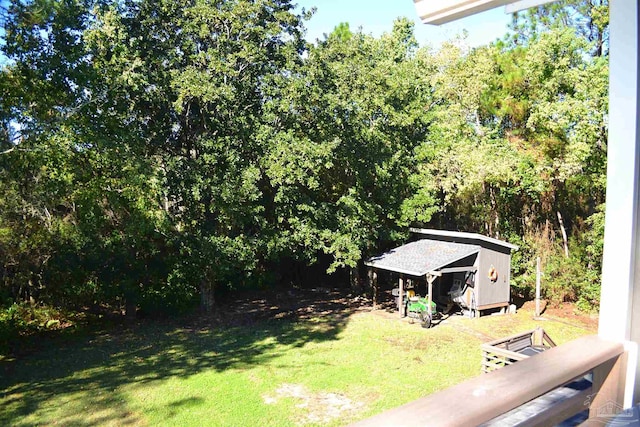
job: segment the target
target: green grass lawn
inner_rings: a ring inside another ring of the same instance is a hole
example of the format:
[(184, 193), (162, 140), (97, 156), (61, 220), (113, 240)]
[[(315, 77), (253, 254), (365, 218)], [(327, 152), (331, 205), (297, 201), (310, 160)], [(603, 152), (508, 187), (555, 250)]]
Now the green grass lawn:
[(258, 426), (319, 425), (343, 425), (410, 401), (479, 374), (481, 358), (479, 345), (486, 340), (512, 334), (540, 325), (559, 343), (593, 332), (565, 321), (533, 321), (530, 312), (521, 311), (518, 315), (492, 316), (475, 320), (457, 317), (428, 330), (381, 312), (340, 310), (296, 320), (287, 317), (266, 319), (241, 327), (194, 326), (198, 322), (144, 322), (132, 328), (89, 333), (67, 339), (53, 338), (42, 344), (44, 348), (16, 360), (0, 359), (0, 425), (24, 426), (39, 425), (85, 426), (92, 425)]

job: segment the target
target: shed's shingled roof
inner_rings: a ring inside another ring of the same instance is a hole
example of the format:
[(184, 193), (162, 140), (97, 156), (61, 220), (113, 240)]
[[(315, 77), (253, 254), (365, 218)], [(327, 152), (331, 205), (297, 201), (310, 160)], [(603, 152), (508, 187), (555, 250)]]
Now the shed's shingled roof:
[(464, 239), (478, 241), (482, 246), (482, 242), (489, 243), (507, 248), (511, 250), (519, 250), (518, 246), (512, 244), (507, 242), (479, 234), (475, 233), (453, 231), (432, 229), (410, 228), (410, 232), (425, 236), (446, 236), (454, 239)]
[(480, 251), (481, 247), (478, 245), (472, 245), (438, 241), (426, 239), (422, 239), (401, 246), (393, 249), (381, 255), (370, 258), (364, 265), (394, 272), (416, 276), (423, 276), (431, 271), (435, 271), (461, 259)]

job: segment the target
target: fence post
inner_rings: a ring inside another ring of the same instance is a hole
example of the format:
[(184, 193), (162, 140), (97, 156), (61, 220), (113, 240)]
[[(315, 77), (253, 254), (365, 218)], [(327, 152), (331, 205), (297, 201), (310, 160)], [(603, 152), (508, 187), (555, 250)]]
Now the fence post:
[(540, 315), (540, 306), (541, 280), (540, 257), (537, 257), (536, 264), (536, 284), (535, 307), (535, 317), (539, 317)]

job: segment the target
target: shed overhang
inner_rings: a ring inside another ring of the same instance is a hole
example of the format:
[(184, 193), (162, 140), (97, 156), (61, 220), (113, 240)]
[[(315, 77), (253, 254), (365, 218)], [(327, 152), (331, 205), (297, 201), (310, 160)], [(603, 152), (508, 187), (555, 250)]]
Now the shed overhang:
[(515, 251), (519, 249), (518, 246), (504, 241), (479, 234), (475, 233), (461, 232), (444, 230), (432, 229), (414, 228), (410, 228), (410, 232), (426, 236), (434, 236), (459, 237), (459, 238), (475, 240), (488, 243), (510, 249)]
[[(417, 277), (425, 276), (430, 273), (433, 274), (455, 262), (480, 252), (481, 247), (477, 245), (472, 245), (423, 239), (417, 241), (411, 242), (391, 250), (378, 256), (373, 257), (366, 261), (365, 265), (374, 268)], [(468, 268), (473, 268), (471, 264)]]

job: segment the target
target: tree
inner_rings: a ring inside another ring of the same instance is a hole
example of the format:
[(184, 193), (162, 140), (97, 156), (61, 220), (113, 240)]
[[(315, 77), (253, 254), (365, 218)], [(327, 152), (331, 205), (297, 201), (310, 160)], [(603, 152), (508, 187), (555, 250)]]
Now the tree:
[(213, 310), (215, 285), (232, 285), (251, 272), (259, 261), (270, 256), (276, 225), (268, 220), (270, 186), (261, 159), (272, 142), (265, 138), (273, 124), (263, 115), (264, 104), (278, 95), (275, 83), (297, 63), (302, 47), (299, 16), (292, 13), (292, 6), (287, 0), (266, 0), (257, 2), (241, 1), (172, 1), (126, 2), (114, 5), (101, 16), (102, 23), (91, 37), (108, 66), (113, 69), (125, 103), (131, 112), (131, 123), (138, 127), (138, 140), (146, 152), (156, 158), (165, 188), (165, 208), (182, 257), (189, 257), (189, 262), (178, 262), (177, 269), (189, 269), (174, 275), (191, 278), (198, 277), (203, 309)]
[[(607, 74), (605, 2), (571, 2), (567, 9), (545, 8), (516, 21), (525, 36), (477, 49), (464, 48), (464, 40), (455, 40), (436, 51), (417, 47), (410, 20), (397, 20), (392, 31), (376, 38), (342, 24), (314, 45), (304, 43), (304, 16), (296, 15), (289, 0), (65, 1), (11, 1), (3, 16), (5, 62), (0, 72), (0, 247), (4, 293), (16, 298), (40, 298), (86, 305), (97, 301), (123, 305), (132, 316), (138, 308), (184, 307), (198, 294), (203, 309), (213, 311), (217, 291), (272, 283), (289, 261), (357, 270), (359, 261), (402, 240), (410, 224), (479, 231), (497, 237), (541, 241), (561, 242), (568, 257), (556, 263), (560, 272), (580, 253), (597, 253), (598, 234), (584, 235), (604, 197)], [(563, 28), (589, 18), (593, 28), (588, 33)]]
[[(54, 298), (58, 301), (93, 302), (92, 297), (110, 301), (126, 299), (130, 314), (146, 289), (159, 282), (138, 271), (148, 271), (149, 252), (158, 254), (157, 237), (163, 233), (164, 221), (159, 208), (158, 168), (139, 142), (138, 131), (132, 124), (128, 108), (117, 95), (123, 93), (99, 55), (87, 43), (87, 36), (96, 21), (90, 10), (97, 11), (90, 2), (12, 2), (5, 27), (7, 40), (4, 51), (10, 59), (1, 76), (12, 83), (7, 98), (6, 123), (19, 130), (19, 138), (0, 160), (6, 164), (2, 178), (8, 196), (2, 216), (10, 231), (8, 242), (23, 242), (19, 245), (7, 246), (5, 276), (13, 288), (37, 290), (41, 299)], [(26, 276), (15, 275), (15, 268), (25, 271)]]
[(70, 179), (72, 172), (68, 169), (73, 145), (67, 137), (71, 132), (67, 125), (70, 114), (86, 100), (79, 88), (83, 83), (86, 67), (80, 34), (84, 29), (85, 3), (35, 2), (12, 2), (3, 12), (4, 43), (1, 50), (10, 60), (5, 62), (0, 74), (0, 87), (2, 91), (2, 110), (0, 119), (3, 130), (0, 181), (3, 190), (2, 229), (3, 274), (5, 289), (14, 296), (28, 299), (41, 292), (43, 287), (43, 271), (53, 255), (53, 244), (65, 229), (64, 223), (70, 204)]
[(511, 37), (516, 44), (527, 43), (527, 40), (535, 39), (545, 32), (550, 30), (562, 28), (573, 28), (579, 37), (587, 40), (590, 44), (590, 54), (595, 57), (608, 56), (609, 30), (609, 11), (608, 0), (564, 0), (529, 9), (523, 13), (514, 13), (511, 27), (512, 33)]
[(271, 138), (275, 143), (267, 156), (269, 180), (273, 183), (277, 222), (282, 225), (280, 233), (292, 244), (288, 249), (293, 254), (312, 262), (321, 253), (332, 256), (331, 270), (341, 267), (356, 267), (359, 261), (379, 248), (397, 240), (400, 231), (417, 215), (428, 218), (431, 206), (425, 198), (412, 200), (414, 209), (404, 209), (418, 184), (409, 181), (414, 166), (413, 151), (428, 131), (428, 116), (422, 113), (430, 101), (430, 87), (423, 73), (424, 62), (415, 56), (416, 44), (412, 34), (412, 24), (406, 20), (397, 20), (392, 32), (377, 39), (359, 32), (353, 33), (343, 24), (310, 50), (302, 68), (289, 82), (284, 96), (269, 103), (270, 112), (282, 125)]

